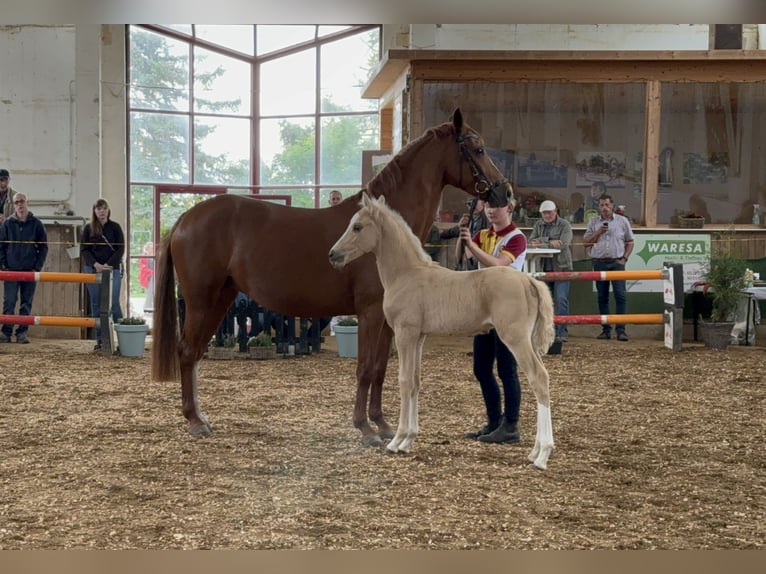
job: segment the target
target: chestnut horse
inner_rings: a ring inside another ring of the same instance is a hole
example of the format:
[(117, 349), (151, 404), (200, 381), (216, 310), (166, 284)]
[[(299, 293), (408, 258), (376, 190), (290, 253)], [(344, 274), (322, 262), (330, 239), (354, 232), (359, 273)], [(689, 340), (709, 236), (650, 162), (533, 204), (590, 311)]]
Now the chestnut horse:
[[(326, 255), (359, 207), (361, 192), (335, 206), (316, 210), (288, 207), (234, 195), (221, 195), (203, 201), (182, 214), (162, 243), (157, 266), (152, 349), (152, 378), (158, 381), (177, 380), (180, 373), (183, 411), (192, 434), (206, 436), (213, 431), (198, 401), (198, 365), (212, 336), (238, 292), (245, 292), (252, 300), (274, 312), (295, 316), (313, 317), (357, 314), (359, 321), (359, 348), (356, 372), (357, 390), (352, 423), (362, 432), (363, 443), (379, 446), (394, 433), (382, 414), (381, 399), (392, 335), (382, 312), (383, 291), (372, 255), (362, 258), (339, 273), (331, 267)], [(374, 196), (383, 196), (400, 212), (422, 242), (427, 237), (444, 187), (449, 184), (498, 205), (505, 205), (508, 182), (492, 162), (480, 135), (465, 123), (458, 108), (449, 122), (432, 128), (403, 148), (368, 184), (368, 191)], [(175, 279), (186, 303), (183, 330), (179, 332)], [(369, 393), (369, 421), (366, 410)]]
[(554, 445), (550, 410), (549, 375), (541, 358), (554, 341), (554, 313), (552, 299), (547, 285), (511, 267), (491, 267), (468, 272), (448, 270), (433, 262), (422, 248), (421, 243), (398, 213), (387, 206), (385, 196), (376, 200), (362, 194), (362, 209), (353, 216), (346, 230), (329, 251), (329, 260), (334, 267), (341, 269), (366, 254), (373, 253), (384, 289), (383, 310), (387, 321), (393, 330), (399, 358), (400, 410), (399, 427), (386, 449), (393, 452), (408, 452), (419, 431), (418, 418), (418, 401), (423, 344), (428, 334), (476, 334), (495, 329), (502, 342), (510, 349), (527, 378), (537, 400), (537, 429), (534, 446), (528, 457), (535, 467), (544, 470)]

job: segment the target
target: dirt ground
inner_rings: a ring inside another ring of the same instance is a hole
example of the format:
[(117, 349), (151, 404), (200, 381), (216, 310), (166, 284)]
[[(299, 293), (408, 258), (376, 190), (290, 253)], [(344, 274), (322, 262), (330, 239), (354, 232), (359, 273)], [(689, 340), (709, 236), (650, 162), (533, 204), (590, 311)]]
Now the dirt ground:
[[(420, 400), (420, 435), (409, 456), (363, 446), (351, 420), (355, 388), (355, 360), (338, 358), (331, 337), (319, 355), (263, 361), (202, 361), (200, 401), (214, 428), (213, 437), (198, 440), (189, 435), (180, 408), (180, 384), (151, 382), (149, 358), (102, 357), (91, 352), (90, 342), (35, 339), (31, 345), (0, 345), (0, 549), (98, 548), (103, 549), (614, 549), (763, 549), (766, 539), (765, 386), (766, 348), (736, 346), (722, 353), (691, 343), (675, 354), (655, 340), (601, 341), (573, 336), (562, 354), (544, 358), (551, 375), (553, 428), (556, 446), (545, 472), (528, 468), (526, 457), (534, 442), (535, 406), (531, 390), (523, 386), (521, 446), (482, 444), (461, 437), (484, 423), (479, 387), (471, 375), (470, 338), (432, 338), (426, 344)], [(383, 405), (390, 423), (398, 421), (397, 357), (390, 359)]]

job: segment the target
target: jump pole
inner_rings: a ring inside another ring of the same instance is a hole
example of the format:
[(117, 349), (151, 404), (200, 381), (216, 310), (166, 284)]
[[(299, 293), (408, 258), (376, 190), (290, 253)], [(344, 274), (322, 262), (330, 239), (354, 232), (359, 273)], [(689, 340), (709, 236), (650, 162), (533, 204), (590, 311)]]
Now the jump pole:
[(0, 315), (0, 323), (7, 324), (52, 326), (73, 327), (83, 327), (88, 328), (99, 327), (100, 323), (100, 319), (95, 318), (79, 317), (43, 316)]
[(598, 324), (603, 325), (610, 324), (664, 324), (667, 320), (666, 316), (662, 313), (654, 314), (618, 314), (596, 315), (558, 315), (554, 317), (554, 324)]
[(0, 271), (0, 280), (5, 281), (34, 282), (53, 282), (92, 283), (102, 283), (100, 274), (76, 273), (52, 272), (16, 271)]
[(575, 280), (592, 281), (633, 280), (650, 280), (669, 279), (671, 271), (670, 269), (663, 269), (661, 270), (610, 271), (579, 271), (539, 272), (531, 274), (535, 278), (544, 281), (571, 281)]
[(598, 281), (621, 280), (663, 280), (663, 298), (664, 308), (662, 314), (582, 315), (554, 316), (554, 324), (664, 324), (664, 345), (675, 352), (681, 350), (683, 333), (684, 278), (683, 264), (665, 263), (661, 270), (603, 271), (539, 272), (531, 275), (540, 281), (564, 281), (579, 280)]
[(99, 273), (90, 274), (84, 273), (46, 272), (24, 271), (0, 271), (0, 281), (39, 282), (64, 282), (94, 284), (101, 283), (100, 318), (76, 317), (0, 315), (0, 323), (12, 324), (98, 328), (103, 324), (109, 327), (101, 330), (101, 352), (105, 355), (111, 355), (115, 346), (111, 318), (112, 278), (112, 267), (106, 267)]

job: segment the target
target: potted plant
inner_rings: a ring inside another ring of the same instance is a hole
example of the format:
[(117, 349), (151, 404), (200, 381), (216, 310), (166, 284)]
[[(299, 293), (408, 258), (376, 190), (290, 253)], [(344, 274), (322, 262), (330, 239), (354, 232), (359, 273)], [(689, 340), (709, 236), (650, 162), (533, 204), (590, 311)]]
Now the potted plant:
[(212, 345), (208, 350), (208, 357), (212, 359), (226, 360), (230, 360), (234, 358), (236, 352), (237, 338), (232, 335), (225, 335), (220, 342), (214, 337), (212, 341)]
[(342, 319), (334, 326), (333, 330), (335, 334), (338, 349), (338, 353), (340, 357), (356, 358), (358, 353), (358, 322), (357, 317), (349, 316)]
[(118, 350), (120, 355), (131, 357), (139, 357), (143, 356), (145, 345), (146, 336), (148, 332), (148, 327), (143, 317), (128, 317), (119, 319), (114, 327), (118, 340)]
[(733, 241), (727, 241), (714, 250), (704, 272), (704, 278), (706, 293), (710, 297), (712, 306), (710, 321), (700, 320), (702, 339), (706, 346), (722, 350), (729, 345), (738, 307), (743, 296), (743, 291), (746, 287), (746, 262), (736, 251)]
[(703, 216), (693, 211), (689, 211), (678, 216), (678, 224), (679, 228), (692, 228), (696, 229), (703, 228), (705, 221)]
[(276, 357), (276, 349), (270, 333), (264, 332), (249, 338), (247, 342), (248, 352), (249, 358), (259, 360), (270, 359)]

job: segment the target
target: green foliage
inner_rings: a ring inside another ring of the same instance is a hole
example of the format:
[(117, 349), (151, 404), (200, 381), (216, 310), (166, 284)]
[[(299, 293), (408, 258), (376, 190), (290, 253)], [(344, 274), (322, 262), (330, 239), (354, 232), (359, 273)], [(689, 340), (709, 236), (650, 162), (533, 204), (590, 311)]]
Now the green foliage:
[(741, 256), (738, 251), (734, 231), (723, 235), (722, 239), (714, 247), (710, 260), (705, 269), (704, 279), (711, 290), (712, 307), (711, 318), (714, 322), (719, 321), (729, 321), (733, 320), (741, 295), (742, 290), (745, 289), (745, 272), (747, 268), (747, 262)]
[(234, 348), (237, 346), (238, 342), (237, 338), (231, 335), (228, 335), (224, 337), (223, 342), (223, 347), (226, 348)]
[(341, 320), (336, 324), (339, 326), (358, 326), (358, 322), (357, 318), (352, 316), (348, 316)]
[(273, 345), (273, 341), (271, 335), (268, 333), (261, 333), (256, 336), (249, 338), (247, 344), (248, 348), (255, 347), (265, 347)]
[(121, 325), (144, 325), (146, 322), (143, 317), (124, 317), (117, 320), (117, 323)]

